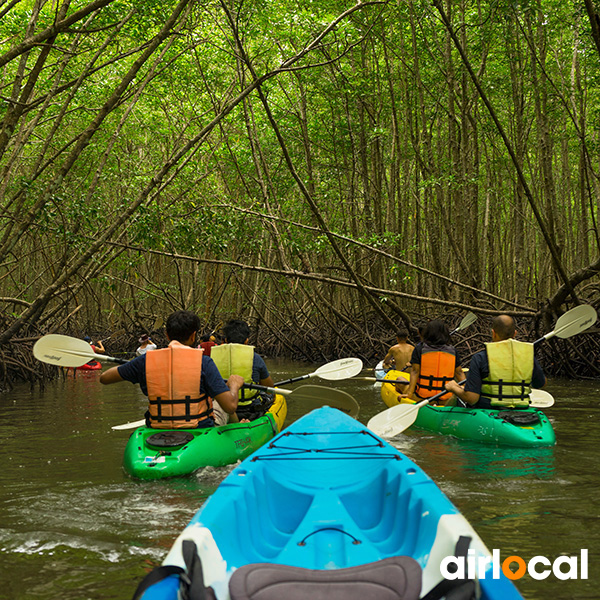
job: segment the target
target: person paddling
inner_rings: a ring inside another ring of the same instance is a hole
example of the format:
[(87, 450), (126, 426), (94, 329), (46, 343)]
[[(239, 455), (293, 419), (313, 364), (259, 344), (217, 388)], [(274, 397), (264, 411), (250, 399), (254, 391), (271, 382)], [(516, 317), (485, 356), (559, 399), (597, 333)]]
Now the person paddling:
[[(426, 324), (423, 333), (423, 341), (418, 344), (413, 352), (411, 359), (411, 366), (410, 383), (405, 393), (401, 397), (416, 400), (430, 398), (444, 391), (446, 383), (455, 379), (460, 382), (466, 378), (460, 364), (460, 359), (456, 350), (451, 344), (449, 328), (442, 320), (434, 320)], [(450, 393), (441, 396), (438, 400), (438, 405), (445, 405), (451, 397)]]
[(150, 338), (148, 334), (142, 334), (138, 341), (140, 345), (136, 350), (136, 355), (139, 356), (145, 353), (150, 350), (154, 350), (158, 347), (154, 343)]
[[(256, 383), (265, 386), (273, 387), (274, 382), (263, 359), (249, 343), (250, 329), (245, 321), (232, 318), (223, 328), (225, 343), (212, 347), (211, 356), (224, 379), (234, 373), (243, 376), (245, 381)], [(253, 420), (263, 415), (274, 401), (271, 395), (244, 388), (239, 393), (237, 413), (238, 417), (243, 420)], [(225, 416), (217, 409), (215, 415), (218, 424)]]
[(467, 404), (479, 408), (523, 408), (529, 406), (529, 394), (532, 388), (540, 389), (545, 385), (546, 379), (542, 369), (534, 355), (534, 347), (532, 343), (520, 342), (515, 339), (516, 331), (514, 319), (508, 315), (495, 316), (492, 322), (492, 342), (486, 343), (486, 348), (472, 356), (464, 389), (453, 380), (446, 383), (445, 388)]
[(195, 428), (215, 426), (213, 407), (218, 406), (227, 414), (232, 415), (231, 422), (237, 422), (236, 412), (238, 401), (238, 393), (244, 382), (243, 377), (233, 373), (225, 383), (212, 358), (203, 356), (202, 350), (194, 348), (201, 321), (195, 313), (188, 311), (176, 311), (167, 318), (166, 335), (169, 342), (168, 348), (148, 352), (124, 364), (109, 369), (100, 375), (101, 384), (110, 384), (126, 381), (140, 385), (142, 392), (148, 396), (149, 406), (145, 416), (147, 425), (156, 429)]
[(399, 371), (403, 371), (410, 367), (410, 360), (415, 347), (407, 342), (408, 332), (406, 328), (403, 327), (398, 329), (396, 335), (397, 343), (389, 349), (383, 361), (383, 368), (387, 370), (391, 368), (394, 368)]

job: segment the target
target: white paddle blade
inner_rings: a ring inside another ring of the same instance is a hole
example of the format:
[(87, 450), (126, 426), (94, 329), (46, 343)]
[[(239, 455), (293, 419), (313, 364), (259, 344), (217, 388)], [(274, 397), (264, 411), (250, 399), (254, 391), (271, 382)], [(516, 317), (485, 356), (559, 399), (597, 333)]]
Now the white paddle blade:
[(354, 358), (344, 358), (326, 364), (320, 367), (312, 374), (327, 380), (341, 380), (353, 377), (362, 371), (363, 367), (362, 359)]
[(410, 427), (416, 420), (420, 408), (429, 403), (429, 400), (424, 400), (416, 404), (400, 404), (387, 409), (378, 414), (369, 420), (367, 427), (377, 435), (383, 438), (392, 438)]
[(456, 330), (461, 330), (467, 328), (477, 320), (477, 316), (473, 313), (469, 312), (463, 319), (459, 325), (458, 329)]
[(117, 430), (121, 430), (136, 429), (141, 426), (145, 425), (145, 419), (141, 419), (143, 420), (140, 420), (123, 424), (110, 427), (112, 428), (110, 429)]
[(597, 312), (591, 305), (581, 305), (572, 309), (560, 317), (557, 321), (553, 334), (560, 338), (568, 338), (584, 331), (591, 327), (597, 320)]
[(553, 396), (549, 393), (543, 390), (539, 389), (532, 389), (532, 390), (529, 396), (530, 398), (530, 406), (534, 408), (548, 408), (554, 405), (555, 401)]
[(94, 353), (90, 346), (86, 341), (58, 334), (49, 334), (41, 338), (34, 344), (33, 351), (34, 357), (43, 362), (54, 365), (65, 367), (79, 367), (94, 359), (99, 359), (100, 357)]

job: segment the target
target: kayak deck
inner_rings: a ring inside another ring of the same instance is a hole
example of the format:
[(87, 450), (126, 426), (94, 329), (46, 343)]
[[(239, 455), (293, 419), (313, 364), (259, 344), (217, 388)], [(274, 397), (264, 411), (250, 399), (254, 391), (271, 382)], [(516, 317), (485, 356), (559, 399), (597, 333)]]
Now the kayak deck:
[[(535, 408), (515, 409), (508, 411), (504, 409), (483, 409), (427, 405), (419, 409), (414, 427), (462, 439), (483, 443), (517, 447), (528, 447), (551, 446), (556, 443), (555, 433), (549, 420), (543, 412)], [(393, 384), (382, 384), (381, 395), (384, 402), (389, 408), (400, 403), (413, 403), (409, 400), (401, 399)], [(531, 420), (538, 422), (527, 424), (514, 424), (504, 418), (508, 412), (518, 415), (531, 414)], [(385, 378), (394, 380), (400, 377), (407, 379), (408, 374), (397, 371), (390, 371)]]
[[(123, 466), (126, 472), (133, 477), (141, 479), (152, 479), (188, 475), (199, 469), (207, 466), (218, 467), (234, 463), (245, 458), (276, 435), (281, 429), (287, 413), (287, 406), (284, 396), (276, 395), (274, 403), (267, 414), (249, 423), (233, 423), (218, 427), (194, 429), (160, 430), (144, 426), (135, 430), (129, 439), (124, 452)], [(156, 434), (162, 434), (163, 438), (172, 433), (183, 438), (183, 444), (164, 446), (152, 442), (156, 439)]]
[[(219, 600), (229, 599), (228, 584), (233, 572), (247, 565), (258, 567), (258, 563), (300, 568), (306, 577), (316, 578), (325, 583), (337, 575), (326, 576), (322, 573), (365, 566), (371, 568), (392, 557), (407, 557), (417, 563), (418, 586), (424, 594), (441, 581), (440, 560), (454, 554), (460, 537), (469, 538), (469, 556), (492, 556), (472, 527), (428, 476), (412, 461), (357, 422), (337, 410), (324, 407), (300, 419), (234, 469), (193, 518), (174, 544), (162, 565), (184, 566), (181, 543), (192, 539), (204, 566), (205, 584), (212, 586)], [(503, 575), (493, 580), (490, 573), (481, 583), (483, 600), (514, 600), (523, 598)], [(177, 584), (171, 578), (154, 585), (142, 596), (143, 600), (176, 600)]]

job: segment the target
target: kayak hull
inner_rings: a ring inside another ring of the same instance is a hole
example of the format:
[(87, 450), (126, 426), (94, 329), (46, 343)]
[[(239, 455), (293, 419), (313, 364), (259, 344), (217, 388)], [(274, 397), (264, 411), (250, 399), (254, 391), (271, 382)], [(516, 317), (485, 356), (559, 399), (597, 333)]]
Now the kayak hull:
[[(264, 563), (305, 569), (305, 574), (327, 580), (326, 572), (365, 566), (393, 557), (409, 557), (418, 563), (417, 577), (422, 596), (441, 581), (440, 565), (443, 558), (454, 554), (459, 537), (470, 537), (469, 556), (488, 557), (491, 553), (468, 522), (428, 476), (413, 462), (358, 422), (334, 409), (323, 407), (304, 416), (234, 469), (196, 514), (176, 541), (162, 564), (185, 567), (181, 546), (184, 540), (194, 541), (203, 566), (205, 585), (213, 588), (218, 600), (229, 600), (229, 579), (238, 568)], [(522, 596), (501, 571), (494, 580), (490, 566), (480, 581), (483, 600), (522, 600)], [(171, 576), (145, 589), (142, 600), (173, 600), (177, 598), (178, 576)]]
[[(140, 479), (155, 479), (188, 475), (206, 466), (219, 467), (234, 463), (245, 458), (271, 439), (282, 429), (287, 413), (287, 406), (284, 396), (276, 395), (275, 402), (267, 414), (249, 423), (234, 423), (222, 426), (197, 429), (158, 430), (144, 426), (135, 430), (129, 439), (125, 449), (123, 463), (124, 470), (131, 476)], [(172, 431), (178, 434), (188, 434), (192, 439), (179, 446), (163, 447), (152, 444), (151, 435)]]
[(96, 361), (91, 361), (91, 362), (75, 368), (76, 370), (85, 371), (91, 371), (100, 370), (102, 369), (102, 365), (100, 362)]
[[(414, 427), (466, 440), (497, 445), (519, 447), (530, 447), (551, 446), (556, 443), (555, 431), (547, 417), (542, 411), (533, 408), (513, 409), (515, 413), (532, 413), (539, 417), (539, 423), (524, 425), (512, 424), (499, 416), (505, 409), (499, 410), (479, 409), (459, 407), (439, 407), (427, 405), (421, 408), (418, 412)], [(408, 400), (401, 399), (393, 384), (382, 384), (381, 395), (384, 402), (389, 408), (400, 403), (413, 403)], [(409, 378), (407, 374), (397, 371), (390, 371), (385, 379)]]

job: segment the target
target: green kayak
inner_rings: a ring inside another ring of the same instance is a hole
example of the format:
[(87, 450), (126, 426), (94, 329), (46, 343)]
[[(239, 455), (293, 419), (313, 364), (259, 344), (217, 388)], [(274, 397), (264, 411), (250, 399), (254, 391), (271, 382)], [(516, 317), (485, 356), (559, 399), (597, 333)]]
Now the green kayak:
[[(556, 442), (554, 430), (546, 415), (538, 409), (532, 408), (504, 410), (496, 410), (454, 407), (441, 407), (428, 405), (421, 408), (418, 412), (414, 427), (467, 440), (490, 444), (519, 447), (553, 446)], [(400, 404), (399, 394), (392, 384), (382, 384), (381, 395), (388, 408)], [(391, 371), (386, 374), (386, 379), (408, 378), (408, 374), (397, 371)], [(411, 402), (403, 399), (402, 402)]]
[(141, 479), (152, 479), (188, 475), (201, 468), (208, 466), (218, 467), (234, 463), (245, 458), (275, 436), (281, 429), (287, 413), (287, 406), (284, 396), (277, 395), (274, 403), (267, 414), (251, 422), (230, 424), (219, 427), (196, 429), (159, 430), (143, 426), (135, 430), (129, 439), (125, 449), (123, 463), (125, 471), (133, 477)]

